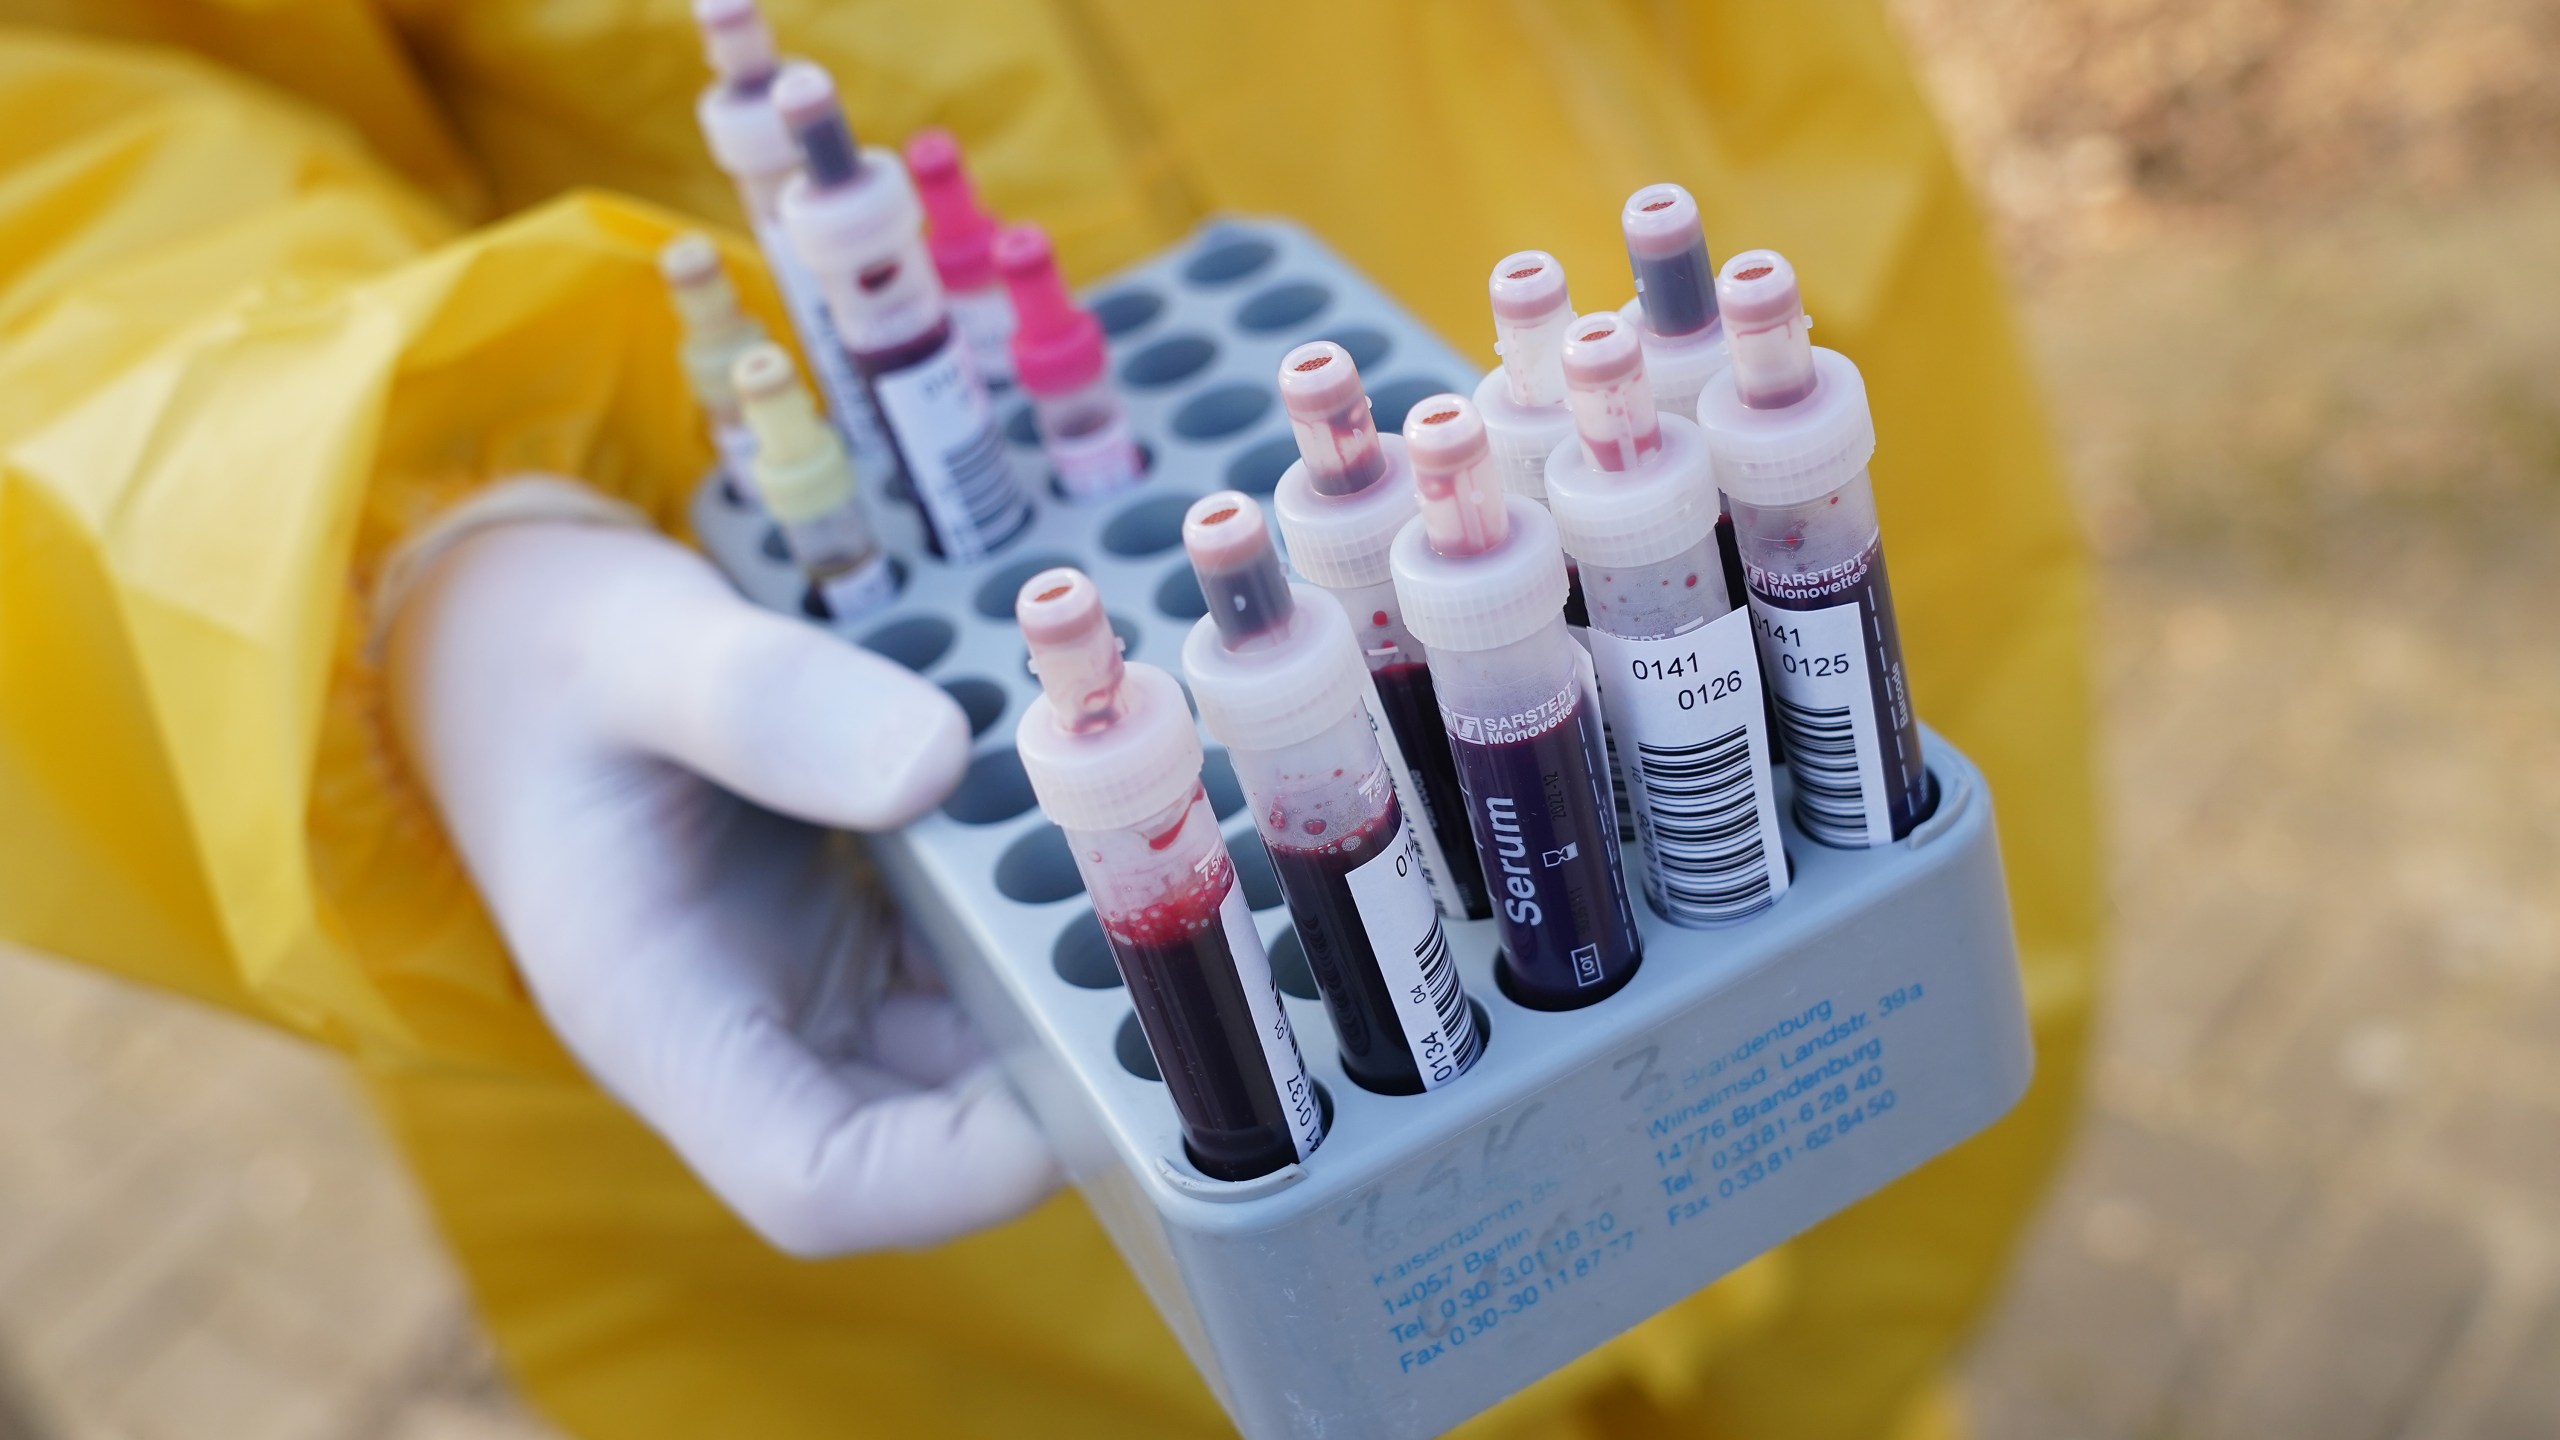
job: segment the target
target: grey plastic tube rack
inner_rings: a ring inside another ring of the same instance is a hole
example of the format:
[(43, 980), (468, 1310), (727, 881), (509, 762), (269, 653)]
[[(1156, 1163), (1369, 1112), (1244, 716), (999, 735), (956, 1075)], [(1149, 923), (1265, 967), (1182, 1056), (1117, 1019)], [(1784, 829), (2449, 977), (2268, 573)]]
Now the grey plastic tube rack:
[[(1347, 1078), (1240, 794), (1213, 746), (1207, 779), (1331, 1125), (1311, 1159), (1247, 1183), (1215, 1182), (1194, 1170), (1061, 836), (1038, 813), (1010, 740), (1019, 708), (1036, 692), (1011, 615), (1016, 589), (1040, 568), (1072, 562), (1097, 578), (1132, 656), (1172, 670), (1201, 602), (1178, 543), (1181, 514), (1196, 496), (1230, 485), (1265, 496), (1295, 454), (1271, 379), (1287, 349), (1313, 338), (1341, 342), (1363, 368), (1384, 433), (1425, 395), (1471, 390), (1477, 371), (1304, 232), (1283, 223), (1224, 220), (1092, 291), (1152, 472), (1131, 494), (1076, 507), (1039, 481), (1039, 519), (993, 559), (956, 568), (925, 556), (911, 509), (874, 502), (904, 585), (890, 610), (842, 628), (850, 639), (933, 677), (962, 702), (977, 735), (975, 762), (942, 813), (869, 843), (882, 871), (1132, 1268), (1246, 1437), (1415, 1437), (1452, 1427), (1978, 1132), (2024, 1093), (2032, 1058), (1990, 797), (1975, 767), (1933, 732), (1926, 747), (1940, 802), (1905, 842), (1863, 852), (1826, 848), (1786, 824), (1793, 887), (1774, 909), (1730, 929), (1683, 931), (1639, 908), (1647, 958), (1624, 991), (1585, 1010), (1549, 1014), (1511, 1004), (1496, 986), (1491, 922), (1454, 924), (1449, 939), (1489, 1037), (1484, 1059), (1448, 1088), (1418, 1097), (1370, 1094)], [(725, 571), (758, 602), (797, 612), (802, 588), (769, 525), (706, 482), (692, 510), (698, 536)], [(1025, 481), (1043, 469), (1022, 398), (998, 396)]]

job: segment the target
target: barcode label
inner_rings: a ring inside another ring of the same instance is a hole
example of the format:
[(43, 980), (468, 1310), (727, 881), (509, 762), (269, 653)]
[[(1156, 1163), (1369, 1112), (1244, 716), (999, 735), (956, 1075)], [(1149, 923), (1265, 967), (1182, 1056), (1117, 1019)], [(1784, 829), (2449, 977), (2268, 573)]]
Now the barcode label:
[(934, 356), (912, 367), (875, 377), (873, 390), (909, 464), (914, 491), (932, 519), (946, 558), (957, 564), (980, 559), (1027, 524), (1030, 510), (1012, 469), (989, 400), (955, 332)]
[(1799, 822), (1810, 833), (1829, 843), (1853, 846), (1870, 844), (1870, 831), (1852, 707), (1807, 708), (1780, 696), (1776, 705), (1790, 759)]
[(1755, 594), (1750, 608), (1774, 698), (1794, 786), (1794, 806), (1799, 825), (1815, 839), (1834, 846), (1859, 847), (1888, 843), (1894, 825), (1869, 672), (1870, 648), (1858, 602), (1801, 610), (1769, 605)]
[(1400, 818), (1396, 839), (1345, 876), (1370, 947), (1395, 1006), (1407, 1046), (1425, 1089), (1435, 1089), (1467, 1071), (1481, 1051), (1481, 1040), (1462, 989), (1439, 912), (1426, 881), (1414, 823), (1408, 813)]
[(1700, 925), (1732, 922), (1770, 906), (1787, 888), (1759, 673), (1747, 613), (1736, 609), (1680, 636), (1636, 639), (1593, 631), (1594, 657), (1602, 677), (1602, 700), (1619, 738), (1620, 779), (1643, 855), (1646, 892), (1659, 911), (1679, 924)]
[(1465, 903), (1451, 877), (1456, 875), (1438, 840), (1422, 775), (1409, 763), (1378, 691), (1373, 672), (1363, 684), (1363, 703), (1370, 726), (1390, 771), (1390, 779), (1405, 820), (1404, 829), (1417, 845), (1424, 879), (1440, 913), (1453, 918), (1465, 918)]
[[(1300, 1160), (1312, 1154), (1325, 1136), (1320, 1104), (1286, 1013), (1263, 945), (1243, 893), (1243, 886), (1230, 875), (1229, 887), (1220, 904), (1220, 921), (1255, 1030), (1265, 1066)], [(1222, 853), (1219, 862), (1233, 868)]]
[(1712, 923), (1734, 920), (1768, 906), (1775, 898), (1769, 854), (1758, 824), (1748, 730), (1738, 727), (1710, 741), (1687, 746), (1636, 745), (1636, 767), (1645, 799), (1643, 830), (1662, 908), (1674, 917)]

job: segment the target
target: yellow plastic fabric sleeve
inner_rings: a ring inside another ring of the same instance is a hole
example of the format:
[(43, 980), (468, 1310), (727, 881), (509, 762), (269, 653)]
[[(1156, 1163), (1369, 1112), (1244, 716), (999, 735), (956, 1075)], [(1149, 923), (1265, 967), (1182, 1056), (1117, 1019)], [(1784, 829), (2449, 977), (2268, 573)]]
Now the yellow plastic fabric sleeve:
[[(606, 186), (725, 222), (736, 210), (691, 128), (701, 69), (683, 4), (122, 0), (49, 17), (119, 42), (0, 30), (0, 935), (290, 1025), (352, 1054), (429, 1192), (515, 1374), (555, 1419), (591, 1437), (1222, 1434), (1220, 1414), (1078, 1201), (941, 1250), (804, 1266), (762, 1248), (551, 1042), (393, 747), (360, 645), (371, 568), (402, 533), (493, 475), (528, 467), (581, 476), (669, 523), (709, 457), (676, 362), (676, 328), (652, 264), (678, 215), (572, 186)], [(1715, 253), (1770, 244), (1796, 261), (1821, 341), (1862, 364), (1883, 438), (1874, 469), (1920, 711), (1984, 767), (1998, 802), (2041, 1066), (2028, 1102), (1994, 1130), (1471, 1425), (1470, 1434), (1939, 1435), (1953, 1426), (1933, 1381), (1982, 1303), (2065, 1135), (2080, 1073), (2097, 932), (2083, 560), (1986, 246), (1883, 17), (1871, 0), (1665, 5), (1313, 3), (1272, 10), (1092, 0), (953, 0), (844, 6), (772, 3), (784, 45), (833, 67), (866, 136), (952, 126), (994, 207), (1050, 226), (1072, 271), (1087, 279), (1169, 243), (1217, 210), (1294, 215), (1486, 364), (1485, 266), (1522, 245), (1557, 252), (1589, 310), (1629, 289), (1613, 219), (1636, 184), (1678, 178), (1700, 196)], [(732, 236), (727, 256), (751, 307), (785, 334), (760, 267)]]

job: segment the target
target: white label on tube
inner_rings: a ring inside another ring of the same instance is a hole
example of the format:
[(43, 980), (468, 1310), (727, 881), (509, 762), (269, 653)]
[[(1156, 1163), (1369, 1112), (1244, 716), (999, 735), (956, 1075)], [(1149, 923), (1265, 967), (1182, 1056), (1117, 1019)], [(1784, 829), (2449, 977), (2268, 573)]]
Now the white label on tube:
[(1126, 415), (1120, 415), (1083, 435), (1068, 437), (1043, 436), (1044, 453), (1056, 472), (1061, 489), (1069, 499), (1080, 501), (1110, 496), (1134, 486), (1143, 476), (1139, 447)]
[(1396, 842), (1348, 872), (1345, 878), (1366, 935), (1396, 1009), (1408, 1048), (1427, 1092), (1463, 1074), (1476, 1058), (1478, 1043), (1472, 1014), (1465, 1000), (1438, 911), (1424, 877), (1415, 831), (1426, 828), (1406, 818)]
[(1868, 640), (1858, 602), (1805, 610), (1767, 605), (1755, 594), (1749, 606), (1786, 738), (1800, 824), (1826, 843), (1855, 846), (1882, 843), (1893, 832), (1880, 735), (1873, 716)]
[(1254, 924), (1239, 877), (1232, 882), (1220, 905), (1220, 920), (1256, 1030), (1265, 1064), (1292, 1134), (1299, 1160), (1313, 1154), (1324, 1135), (1321, 1109), (1271, 971), (1268, 956)]
[(895, 470), (894, 457), (880, 431), (878, 418), (836, 330), (815, 278), (806, 269), (777, 219), (756, 223), (755, 234), (802, 349), (814, 372), (830, 413), (853, 453), (859, 475), (884, 478)]
[(1439, 842), (1431, 813), (1423, 799), (1421, 777), (1408, 763), (1391, 723), (1386, 717), (1372, 674), (1363, 680), (1363, 709), (1388, 768), (1400, 807), (1406, 819), (1405, 829), (1418, 845), (1425, 879), (1442, 913), (1452, 919), (1466, 919), (1464, 902), (1446, 878), (1454, 873)]
[(757, 446), (753, 431), (743, 423), (724, 422), (713, 425), (713, 437), (729, 487), (747, 506), (760, 514), (764, 512), (763, 499), (754, 479), (752, 465)]
[(1027, 504), (1015, 479), (990, 403), (955, 331), (931, 357), (906, 369), (874, 376), (873, 390), (910, 466), (912, 488), (931, 516), (946, 559), (954, 563), (977, 561), (1027, 523)]
[(895, 576), (885, 554), (876, 552), (868, 563), (818, 582), (817, 586), (830, 619), (842, 621), (858, 619), (884, 607), (895, 598), (897, 591)]
[(1592, 630), (1591, 638), (1604, 708), (1616, 740), (1626, 796), (1642, 843), (1647, 893), (1666, 916), (1684, 924), (1722, 923), (1755, 913), (1783, 895), (1787, 882), (1750, 615), (1737, 609), (1678, 637), (1635, 639)]
[(947, 300), (953, 320), (969, 348), (980, 375), (992, 383), (1010, 383), (1014, 374), (1008, 345), (1015, 328), (1015, 317), (1005, 289), (1000, 284), (971, 292), (947, 291)]

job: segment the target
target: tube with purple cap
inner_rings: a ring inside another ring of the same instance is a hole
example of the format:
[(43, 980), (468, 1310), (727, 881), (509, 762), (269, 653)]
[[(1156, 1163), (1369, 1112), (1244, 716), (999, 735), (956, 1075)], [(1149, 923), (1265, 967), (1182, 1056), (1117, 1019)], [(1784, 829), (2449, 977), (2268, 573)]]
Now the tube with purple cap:
[(1825, 844), (1862, 848), (1901, 839), (1934, 807), (1906, 676), (1869, 472), (1876, 439), (1861, 376), (1846, 356), (1812, 346), (1794, 271), (1777, 252), (1758, 249), (1729, 258), (1717, 282), (1734, 357), (1731, 371), (1702, 394), (1697, 409), (1731, 519), (1764, 665), (1794, 781), (1794, 808), (1801, 828)]
[(1182, 538), (1209, 607), (1184, 644), (1183, 665), (1204, 727), (1226, 746), (1336, 1031), (1346, 1072), (1367, 1089), (1412, 1095), (1444, 1085), (1471, 1067), (1482, 1046), (1394, 780), (1367, 713), (1368, 674), (1342, 608), (1319, 589), (1287, 584), (1258, 506), (1241, 492), (1224, 491), (1200, 499), (1186, 514)]

